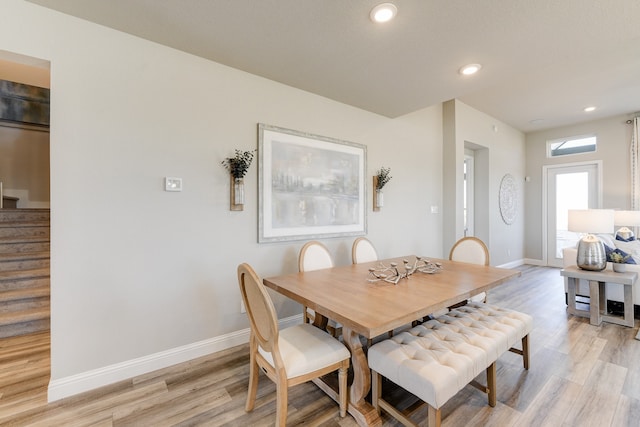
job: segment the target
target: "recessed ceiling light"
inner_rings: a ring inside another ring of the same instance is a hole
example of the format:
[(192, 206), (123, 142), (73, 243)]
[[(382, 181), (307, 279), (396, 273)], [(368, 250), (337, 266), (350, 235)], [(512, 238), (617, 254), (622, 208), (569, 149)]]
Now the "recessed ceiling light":
[(584, 110), (586, 112), (591, 112), (595, 110), (597, 108), (593, 106), (588, 106), (590, 107), (585, 107)]
[(376, 6), (372, 9), (370, 13), (370, 17), (373, 22), (379, 23), (388, 22), (396, 16), (397, 12), (397, 8), (394, 4), (390, 3), (383, 3)]
[(467, 75), (471, 75), (476, 73), (483, 67), (479, 64), (469, 64), (464, 66), (459, 70), (460, 74)]

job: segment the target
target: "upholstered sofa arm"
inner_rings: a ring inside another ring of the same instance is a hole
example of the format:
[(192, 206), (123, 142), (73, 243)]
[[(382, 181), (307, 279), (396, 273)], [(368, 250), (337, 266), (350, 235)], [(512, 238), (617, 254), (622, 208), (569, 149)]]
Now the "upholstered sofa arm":
[(562, 249), (563, 257), (563, 267), (568, 267), (574, 265), (576, 265), (577, 257), (577, 249), (574, 247), (567, 247)]

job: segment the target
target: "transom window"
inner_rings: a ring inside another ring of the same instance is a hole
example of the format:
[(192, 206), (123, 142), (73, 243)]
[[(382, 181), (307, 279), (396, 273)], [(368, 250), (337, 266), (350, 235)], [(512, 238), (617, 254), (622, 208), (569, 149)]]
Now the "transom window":
[(578, 136), (553, 140), (547, 142), (547, 157), (556, 157), (576, 154), (592, 152), (596, 151), (597, 140), (596, 135), (588, 135), (584, 136)]

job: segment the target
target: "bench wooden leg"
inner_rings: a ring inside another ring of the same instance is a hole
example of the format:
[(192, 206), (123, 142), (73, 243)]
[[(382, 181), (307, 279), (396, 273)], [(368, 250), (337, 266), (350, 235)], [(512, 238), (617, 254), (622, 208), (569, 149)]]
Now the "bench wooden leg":
[(441, 427), (441, 410), (435, 408), (430, 405), (428, 405), (428, 427)]
[(524, 369), (528, 370), (529, 368), (529, 335), (527, 334), (526, 336), (522, 338), (523, 357)]
[(529, 368), (529, 335), (527, 335), (522, 338), (522, 350), (514, 348), (510, 348), (509, 351), (521, 355), (523, 358), (523, 364), (525, 369), (528, 370)]
[(486, 370), (487, 380), (488, 396), (488, 400), (489, 406), (494, 407), (496, 406), (497, 397), (496, 382), (496, 367), (494, 361)]

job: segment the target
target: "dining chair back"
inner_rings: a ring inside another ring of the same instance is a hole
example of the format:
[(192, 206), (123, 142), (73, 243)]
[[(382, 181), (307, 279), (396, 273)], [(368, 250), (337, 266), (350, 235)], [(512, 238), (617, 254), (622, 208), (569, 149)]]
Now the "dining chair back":
[[(303, 245), (300, 251), (298, 261), (299, 272), (311, 271), (328, 268), (332, 268), (334, 264), (330, 253), (326, 246), (317, 241), (309, 241)], [(316, 314), (305, 306), (303, 308), (303, 322), (305, 323), (312, 322)]]
[(332, 268), (334, 264), (330, 253), (326, 246), (317, 241), (309, 241), (301, 248), (298, 261), (299, 270), (300, 272), (311, 271), (327, 268)]
[(457, 241), (453, 246), (450, 252), (449, 257), (450, 260), (470, 263), (489, 266), (490, 262), (488, 249), (483, 241), (475, 237), (464, 237)]
[[(455, 261), (464, 262), (481, 265), (490, 266), (490, 260), (489, 251), (485, 243), (479, 238), (469, 236), (460, 239), (454, 244), (450, 252), (449, 259)], [(469, 301), (480, 302), (486, 302), (486, 292), (483, 292), (468, 299)]]
[(372, 243), (368, 239), (364, 237), (357, 237), (352, 246), (352, 263), (354, 264), (370, 262), (378, 260), (378, 255), (376, 250)]
[(330, 335), (309, 324), (299, 324), (279, 331), (277, 316), (273, 303), (265, 287), (251, 266), (245, 263), (238, 266), (237, 273), (240, 290), (250, 324), (250, 364), (248, 394), (245, 408), (248, 413), (254, 409), (256, 400), (259, 375), (261, 369), (276, 385), (276, 426), (286, 426), (288, 398), (288, 388), (337, 371), (338, 375), (340, 416), (346, 416), (347, 396), (347, 372), (349, 367), (350, 353), (344, 345)]

